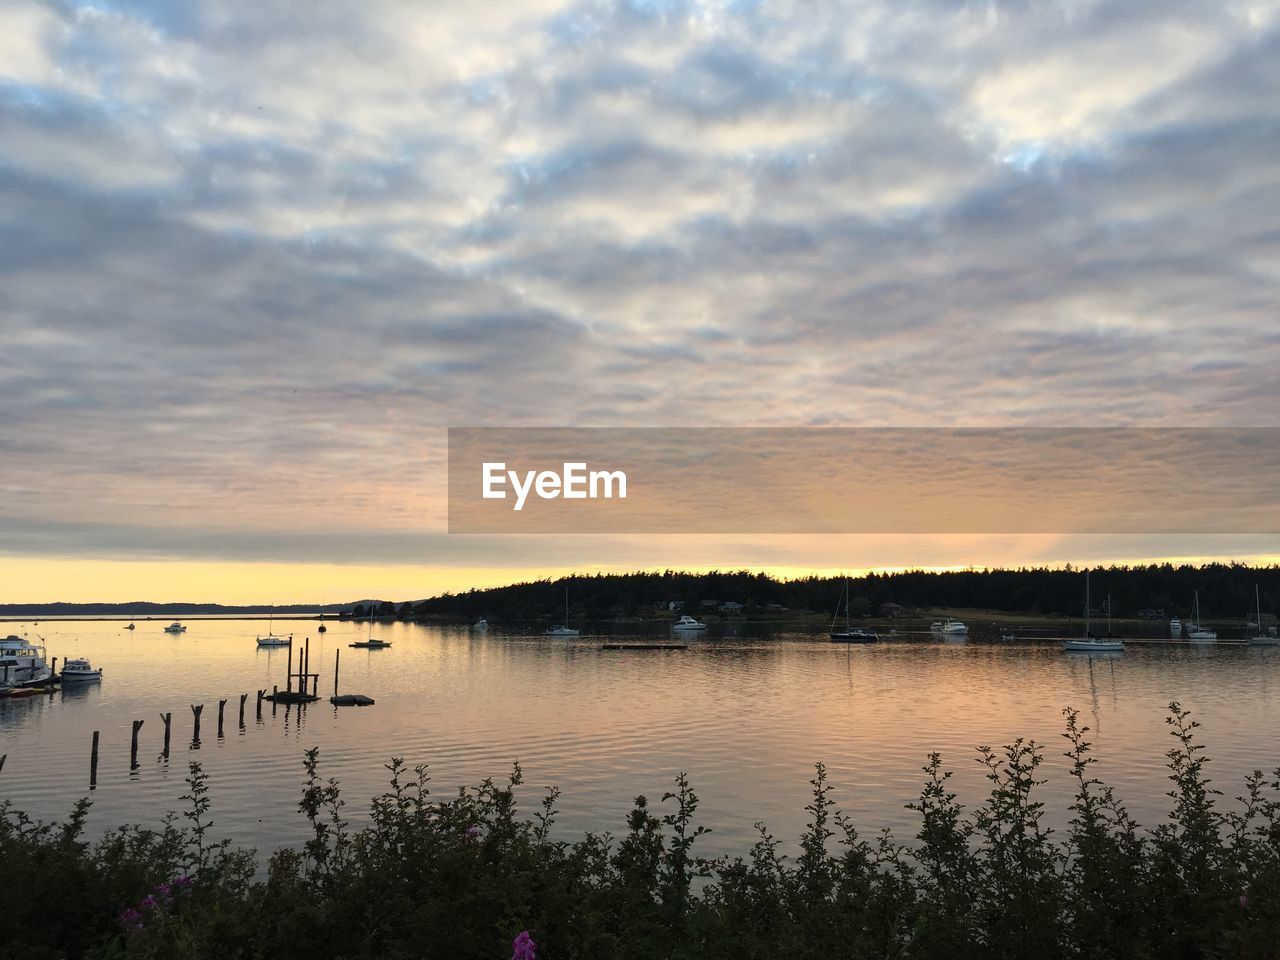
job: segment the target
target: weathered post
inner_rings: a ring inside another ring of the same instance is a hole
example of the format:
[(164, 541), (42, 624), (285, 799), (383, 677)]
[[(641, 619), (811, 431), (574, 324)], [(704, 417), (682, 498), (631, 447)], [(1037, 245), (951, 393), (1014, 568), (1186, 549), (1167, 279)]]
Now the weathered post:
[(276, 698), (278, 697), (278, 686), (273, 685), (272, 702), (272, 716), (275, 717), (277, 713), (278, 701)]
[(191, 709), (194, 717), (193, 741), (193, 746), (198, 746), (200, 741), (200, 733), (201, 717), (204, 705), (191, 705)]
[(162, 757), (167, 760), (170, 755), (171, 714), (172, 713), (165, 713), (160, 715), (164, 726), (163, 742)]
[(135, 771), (138, 767), (137, 756), (139, 731), (145, 721), (135, 719), (132, 723), (131, 750), (130, 769)]
[(300, 680), (301, 692), (305, 695), (310, 692), (310, 682), (309, 677), (310, 673), (309, 664), (309, 651), (310, 639), (308, 635), (305, 639), (304, 652), (305, 650), (305, 666), (303, 671), (301, 671)]
[(5, 762), (7, 758), (7, 754), (2, 754), (4, 755), (0, 755), (0, 771), (2, 771)]
[(98, 761), (99, 757), (99, 731), (95, 730), (92, 735), (91, 759), (90, 790), (96, 789)]
[(245, 706), (248, 695), (246, 692), (240, 695), (239, 712), (239, 718), (238, 727), (242, 732), (245, 728), (245, 723), (244, 718)]
[(257, 690), (256, 711), (256, 720), (260, 722), (262, 719), (262, 704), (266, 691), (262, 689)]
[(288, 649), (287, 687), (285, 692), (292, 692), (293, 659), (292, 654), (292, 639), (290, 639)]
[(340, 649), (335, 649), (335, 656), (334, 681), (334, 697), (338, 697), (339, 683), (339, 675)]
[(217, 737), (219, 739), (224, 739), (224, 713), (227, 700), (222, 698), (219, 702)]

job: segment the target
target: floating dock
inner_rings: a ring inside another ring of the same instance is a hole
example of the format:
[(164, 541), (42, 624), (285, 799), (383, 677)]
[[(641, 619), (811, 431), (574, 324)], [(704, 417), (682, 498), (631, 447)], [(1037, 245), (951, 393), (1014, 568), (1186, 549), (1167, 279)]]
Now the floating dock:
[(336, 706), (367, 706), (374, 705), (375, 700), (367, 696), (358, 694), (348, 694), (346, 695), (336, 695), (330, 698), (330, 703)]
[(600, 649), (609, 651), (638, 650), (686, 650), (689, 645), (682, 643), (670, 643), (660, 642), (648, 643), (643, 642), (639, 643), (610, 643), (602, 644)]

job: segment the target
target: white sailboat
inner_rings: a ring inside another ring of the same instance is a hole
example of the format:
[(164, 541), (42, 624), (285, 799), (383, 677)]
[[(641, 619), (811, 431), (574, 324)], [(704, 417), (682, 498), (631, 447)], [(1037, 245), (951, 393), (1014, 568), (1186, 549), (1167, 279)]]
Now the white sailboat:
[(1083, 638), (1079, 640), (1067, 640), (1064, 644), (1064, 652), (1087, 652), (1091, 653), (1112, 652), (1124, 652), (1124, 641), (1108, 638), (1092, 638), (1089, 633), (1090, 602), (1090, 573), (1086, 570), (1086, 592), (1084, 618), (1084, 629)]
[(1216, 642), (1218, 638), (1215, 631), (1204, 629), (1200, 622), (1200, 610), (1198, 600), (1198, 590), (1194, 594), (1193, 615), (1193, 622), (1187, 630), (1188, 641), (1195, 643), (1207, 643)]
[(579, 636), (579, 631), (568, 626), (569, 616), (568, 588), (566, 583), (565, 592), (565, 621), (563, 625), (553, 626), (544, 633), (545, 636), (559, 637), (574, 637)]
[(258, 635), (256, 639), (257, 645), (267, 647), (287, 646), (291, 641), (291, 636), (287, 638), (276, 635), (272, 632), (273, 614), (273, 609), (269, 611), (269, 625), (268, 634), (265, 636)]
[(1248, 646), (1280, 646), (1280, 637), (1273, 636), (1266, 633), (1262, 625), (1262, 615), (1259, 589), (1255, 583), (1256, 626), (1257, 630), (1255, 635), (1247, 639)]

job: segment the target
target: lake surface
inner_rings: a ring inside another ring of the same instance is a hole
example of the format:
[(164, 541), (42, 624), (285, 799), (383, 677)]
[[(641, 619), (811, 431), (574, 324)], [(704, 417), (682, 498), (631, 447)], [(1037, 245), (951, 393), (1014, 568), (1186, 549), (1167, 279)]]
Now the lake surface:
[[(126, 822), (152, 824), (181, 803), (188, 760), (198, 759), (210, 775), (216, 832), (264, 851), (305, 839), (305, 822), (297, 811), (304, 749), (320, 747), (323, 774), (340, 779), (351, 819), (358, 823), (387, 780), (382, 765), (392, 755), (431, 765), (433, 793), (447, 795), (486, 776), (503, 777), (517, 759), (526, 773), (521, 805), (532, 811), (545, 785), (563, 788), (559, 833), (567, 838), (588, 830), (623, 832), (632, 797), (643, 793), (656, 803), (679, 770), (687, 771), (701, 800), (700, 821), (712, 829), (703, 852), (747, 852), (758, 820), (790, 843), (801, 829), (815, 760), (827, 763), (837, 803), (867, 837), (887, 825), (904, 841), (915, 832), (915, 816), (903, 806), (917, 797), (928, 752), (941, 751), (961, 801), (972, 807), (986, 792), (973, 748), (1033, 737), (1046, 748), (1048, 821), (1059, 827), (1069, 819), (1061, 709), (1074, 705), (1091, 728), (1100, 761), (1096, 769), (1144, 825), (1154, 825), (1167, 808), (1164, 753), (1173, 744), (1164, 721), (1168, 701), (1178, 699), (1199, 718), (1217, 786), (1233, 799), (1249, 771), (1280, 766), (1280, 650), (1134, 643), (1119, 656), (1065, 655), (1053, 640), (999, 644), (995, 626), (975, 623), (968, 643), (945, 643), (916, 632), (864, 647), (832, 644), (821, 634), (746, 624), (715, 628), (684, 651), (601, 651), (602, 633), (565, 641), (512, 631), (390, 624), (372, 627), (392, 648), (368, 651), (346, 647), (369, 632), (365, 624), (331, 622), (322, 636), (315, 621), (275, 621), (276, 631), (311, 636), (311, 662), (324, 697), (332, 693), (334, 650), (342, 649), (341, 690), (373, 696), (375, 707), (337, 709), (323, 700), (303, 710), (265, 707), (261, 722), (254, 718), (255, 691), (284, 685), (288, 650), (255, 647), (265, 621), (189, 620), (185, 635), (163, 634), (165, 620), (140, 621), (132, 634), (119, 622), (0, 623), (0, 634), (39, 632), (53, 657), (87, 656), (105, 671), (103, 682), (19, 701), (0, 701), (0, 795), (35, 817), (61, 819), (87, 790), (91, 732), (101, 730), (101, 763), (90, 823), (98, 830)], [(130, 725), (143, 718), (139, 770), (129, 772)], [(173, 713), (172, 756), (160, 761), (163, 711)], [(205, 703), (201, 745), (191, 749), (192, 703)], [(655, 627), (643, 634), (614, 631), (608, 639), (654, 639), (667, 633)], [(216, 737), (218, 699), (228, 698), (224, 739)], [(245, 730), (238, 729), (239, 694), (249, 693)]]

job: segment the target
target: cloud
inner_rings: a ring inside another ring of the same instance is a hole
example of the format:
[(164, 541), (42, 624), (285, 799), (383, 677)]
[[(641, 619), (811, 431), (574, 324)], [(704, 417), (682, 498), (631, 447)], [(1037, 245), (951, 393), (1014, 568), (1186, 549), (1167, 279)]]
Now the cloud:
[(0, 12), (0, 534), (9, 552), (54, 550), (31, 531), (111, 522), (113, 550), (148, 552), (159, 530), (239, 556), (234, 541), (251, 529), (286, 539), (323, 526), (361, 556), (379, 551), (367, 533), (394, 530), (421, 544), (444, 529), (444, 428), (450, 425), (1278, 425), (1275, 294), (1280, 226), (1277, 3), (870, 4), (524, 0), (475, 16), (460, 8), (318, 7), (300, 18), (289, 4), (9, 4)]

